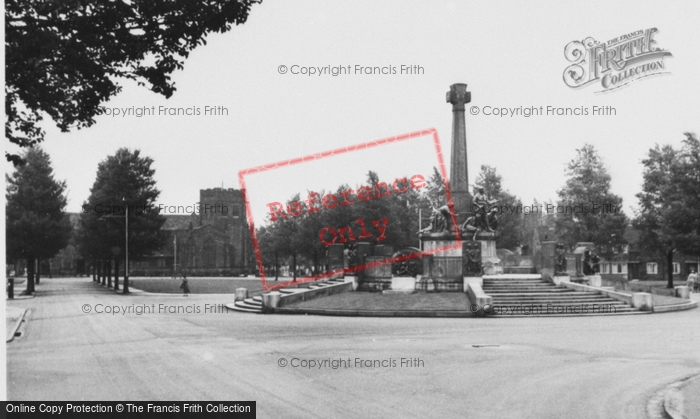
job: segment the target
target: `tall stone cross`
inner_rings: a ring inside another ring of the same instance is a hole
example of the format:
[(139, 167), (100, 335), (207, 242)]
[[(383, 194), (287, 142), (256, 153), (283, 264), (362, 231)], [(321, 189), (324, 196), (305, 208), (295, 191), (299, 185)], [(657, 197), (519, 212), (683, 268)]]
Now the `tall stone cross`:
[[(466, 91), (468, 85), (461, 83), (450, 85), (450, 90), (446, 96), (447, 102), (453, 105), (452, 141), (451, 146), (450, 187), (456, 214), (470, 212), (471, 198), (469, 191), (465, 121), (465, 104), (471, 102), (471, 93)], [(458, 220), (462, 223), (464, 215)]]

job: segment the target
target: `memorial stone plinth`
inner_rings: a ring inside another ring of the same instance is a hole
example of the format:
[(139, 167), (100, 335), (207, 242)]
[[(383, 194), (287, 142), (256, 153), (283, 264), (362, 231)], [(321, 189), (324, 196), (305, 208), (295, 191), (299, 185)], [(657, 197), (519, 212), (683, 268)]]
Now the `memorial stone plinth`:
[(469, 240), (462, 242), (462, 261), (463, 265), (462, 272), (464, 278), (471, 277), (469, 278), (481, 277), (483, 273), (482, 248), (482, 242)]
[(343, 270), (345, 266), (344, 263), (344, 244), (334, 244), (328, 247), (328, 267), (329, 271), (335, 271), (335, 273), (327, 279), (343, 278), (344, 274)]
[[(497, 232), (481, 232), (476, 235), (475, 240), (471, 240), (474, 236), (460, 238), (454, 234), (444, 233), (424, 233), (420, 235), (424, 253), (423, 262), (424, 278), (433, 280), (437, 291), (464, 291), (464, 277), (482, 276), (482, 274), (491, 275), (503, 273), (496, 251), (496, 244)], [(480, 262), (478, 272), (473, 272), (474, 268), (469, 268), (475, 264), (470, 259), (469, 249), (475, 242), (480, 246), (479, 253)], [(425, 285), (417, 284), (417, 289), (425, 289)]]
[(502, 267), (500, 263), (500, 260), (497, 255), (497, 250), (496, 246), (495, 235), (491, 237), (482, 237), (480, 240), (477, 234), (477, 240), (478, 238), (482, 245), (482, 263), (485, 275), (494, 275), (503, 273)]
[(540, 246), (541, 252), (541, 257), (538, 268), (543, 279), (548, 280), (552, 280), (553, 277), (558, 276), (563, 276), (560, 272), (556, 272), (556, 247), (557, 243), (553, 241), (543, 241)]

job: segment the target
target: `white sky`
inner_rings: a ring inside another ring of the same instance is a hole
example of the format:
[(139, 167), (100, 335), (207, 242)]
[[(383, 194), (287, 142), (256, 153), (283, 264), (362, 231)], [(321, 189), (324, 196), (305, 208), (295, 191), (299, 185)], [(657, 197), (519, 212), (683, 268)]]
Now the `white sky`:
[[(167, 205), (189, 205), (199, 200), (199, 190), (214, 187), (238, 188), (239, 170), (423, 129), (437, 128), (449, 166), (452, 111), (444, 96), (452, 83), (467, 83), (473, 106), (513, 107), (526, 106), (582, 107), (613, 105), (616, 116), (502, 117), (466, 114), (469, 179), (472, 184), (482, 163), (497, 167), (505, 188), (525, 201), (556, 199), (556, 191), (564, 185), (564, 167), (586, 141), (594, 145), (604, 158), (612, 178), (612, 191), (622, 196), (628, 216), (636, 205), (642, 178), (641, 160), (655, 143), (680, 145), (685, 131), (699, 132), (700, 57), (697, 30), (699, 2), (599, 1), (574, 4), (554, 1), (514, 2), (452, 1), (359, 1), (347, 2), (267, 0), (253, 7), (248, 22), (226, 34), (211, 34), (206, 45), (194, 51), (174, 78), (178, 90), (170, 100), (124, 81), (124, 92), (105, 105), (112, 107), (188, 107), (225, 106), (229, 116), (196, 116), (98, 117), (95, 127), (62, 135), (51, 125), (43, 147), (50, 153), (57, 178), (68, 182), (69, 211), (78, 212), (94, 181), (98, 163), (121, 147), (137, 148), (155, 160), (156, 178), (162, 193), (158, 202)], [(285, 200), (295, 193), (364, 183), (366, 171), (375, 169), (383, 180), (420, 173), (428, 177), (437, 160), (429, 138), (388, 147), (268, 172), (251, 182), (250, 198), (264, 208), (264, 202)], [(561, 79), (568, 62), (562, 53), (569, 42), (590, 37), (603, 42), (627, 33), (657, 27), (656, 44), (674, 54), (665, 60), (670, 75), (645, 78), (613, 93), (595, 94), (599, 85), (572, 90)], [(278, 73), (278, 66), (356, 66), (421, 65), (423, 75), (371, 75), (309, 76)], [(260, 225), (263, 210), (256, 208), (256, 225)]]

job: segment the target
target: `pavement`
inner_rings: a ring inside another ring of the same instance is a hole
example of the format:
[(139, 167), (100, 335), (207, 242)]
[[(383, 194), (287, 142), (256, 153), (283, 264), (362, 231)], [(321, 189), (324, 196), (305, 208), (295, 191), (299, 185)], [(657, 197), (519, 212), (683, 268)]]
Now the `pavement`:
[(22, 308), (10, 307), (6, 307), (6, 342), (9, 342), (13, 340), (17, 331), (21, 325), (27, 309)]
[[(687, 385), (682, 387), (681, 390), (683, 397), (683, 415), (687, 418), (700, 418), (700, 376), (694, 379)], [(682, 419), (680, 418), (673, 418), (676, 419)]]
[(688, 304), (689, 300), (685, 299), (674, 297), (652, 294), (652, 298), (654, 307), (663, 306), (668, 306)]
[[(638, 316), (554, 318), (390, 318), (258, 315), (219, 310), (220, 304), (231, 303), (231, 295), (121, 295), (108, 290), (86, 278), (42, 279), (36, 298), (11, 302), (13, 308), (28, 309), (22, 335), (7, 344), (7, 400), (117, 400), (121, 401), (222, 400), (256, 400), (259, 418), (419, 417), (608, 418), (644, 418), (652, 396), (685, 378), (700, 374), (700, 310)], [(683, 406), (686, 417), (700, 417), (697, 405), (687, 394)], [(698, 397), (694, 381), (681, 391)]]

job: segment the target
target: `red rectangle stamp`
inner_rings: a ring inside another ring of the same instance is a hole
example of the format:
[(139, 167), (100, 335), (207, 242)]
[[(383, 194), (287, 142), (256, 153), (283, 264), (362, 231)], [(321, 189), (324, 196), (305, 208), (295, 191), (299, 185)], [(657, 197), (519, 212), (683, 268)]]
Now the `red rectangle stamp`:
[[(411, 203), (421, 198), (422, 191), (437, 178), (442, 184), (445, 202), (451, 211), (453, 225), (458, 224), (437, 129), (431, 128), (285, 160), (239, 171), (239, 181), (245, 202), (247, 219), (262, 285), (265, 291), (361, 272), (462, 247), (460, 237), (450, 244), (424, 251), (406, 252), (384, 251), (390, 253), (363, 259), (358, 263), (348, 263), (348, 249), (359, 243), (375, 244), (407, 242), (405, 231), (413, 226), (410, 222), (420, 225), (420, 213), (411, 210)], [(295, 278), (268, 282), (271, 275), (266, 269), (276, 271), (272, 278), (278, 277), (280, 265), (286, 265), (282, 275)], [(342, 250), (329, 257), (329, 249), (335, 245), (335, 250)], [(258, 228), (255, 219), (264, 221)], [(295, 270), (291, 275), (287, 264)], [(305, 267), (300, 268), (302, 258), (305, 262)]]

